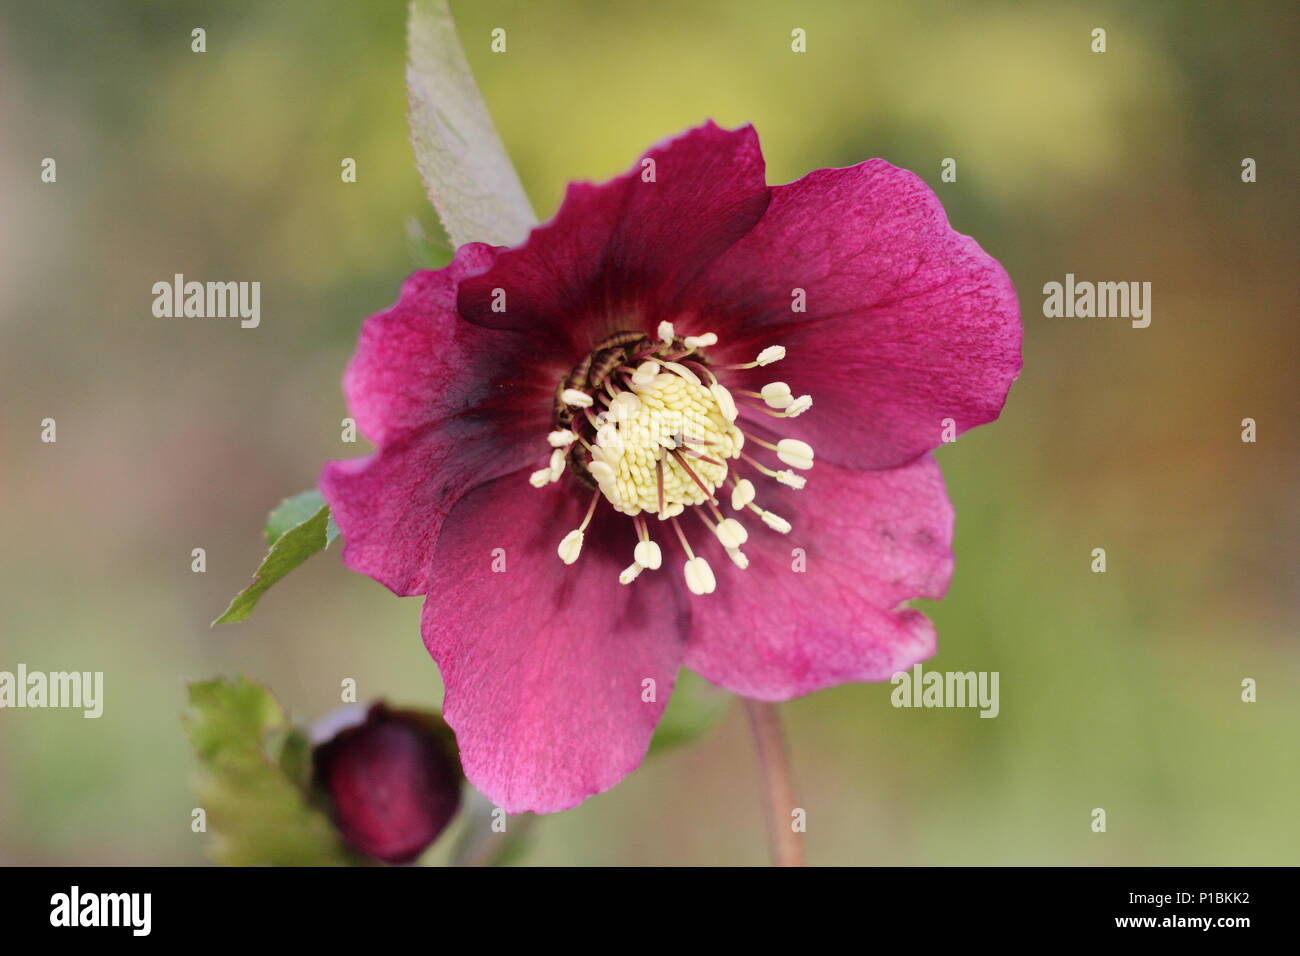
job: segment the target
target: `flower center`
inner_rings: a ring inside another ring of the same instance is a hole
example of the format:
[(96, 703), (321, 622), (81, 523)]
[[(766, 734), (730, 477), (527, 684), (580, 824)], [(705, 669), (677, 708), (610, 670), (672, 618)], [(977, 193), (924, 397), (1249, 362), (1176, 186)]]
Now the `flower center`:
[(670, 522), (687, 555), (683, 576), (694, 594), (712, 593), (716, 583), (707, 559), (694, 553), (676, 517), (690, 507), (710, 529), (734, 562), (743, 569), (749, 564), (741, 548), (749, 534), (738, 518), (724, 516), (717, 495), (729, 482), (732, 510), (753, 512), (772, 530), (788, 534), (790, 523), (756, 505), (753, 482), (736, 474), (741, 461), (763, 475), (795, 488), (803, 488), (806, 479), (789, 470), (772, 470), (743, 451), (746, 438), (775, 453), (782, 462), (804, 471), (812, 467), (813, 451), (806, 443), (788, 438), (774, 444), (745, 433), (737, 422), (761, 412), (776, 418), (793, 418), (812, 406), (811, 396), (793, 397), (784, 382), (771, 383), (758, 392), (741, 391), (740, 407), (716, 373), (767, 365), (785, 356), (780, 346), (765, 348), (753, 362), (735, 366), (714, 366), (703, 349), (718, 343), (714, 333), (679, 338), (670, 322), (662, 322), (656, 340), (640, 332), (619, 332), (605, 339), (556, 386), (555, 429), (546, 438), (553, 449), (548, 466), (531, 474), (530, 483), (539, 488), (559, 480), (567, 469), (593, 492), (583, 523), (564, 537), (557, 551), (566, 565), (578, 560), (588, 525), (601, 498), (633, 521), (638, 537), (633, 563), (619, 575), (629, 585), (643, 570), (658, 570), (663, 560), (646, 515)]

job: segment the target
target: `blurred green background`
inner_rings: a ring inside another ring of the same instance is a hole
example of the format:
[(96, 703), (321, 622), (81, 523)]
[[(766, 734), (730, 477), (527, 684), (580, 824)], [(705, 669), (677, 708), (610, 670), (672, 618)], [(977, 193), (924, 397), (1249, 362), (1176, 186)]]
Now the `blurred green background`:
[[(568, 179), (617, 175), (651, 143), (705, 119), (757, 125), (773, 184), (878, 155), (917, 172), (937, 190), (954, 222), (1004, 263), (1022, 296), (1026, 366), (1001, 419), (939, 452), (957, 510), (957, 569), (948, 599), (930, 607), (940, 631), (935, 669), (1001, 672), (1001, 716), (891, 708), (888, 684), (841, 686), (785, 707), (811, 862), (837, 864), (1295, 864), (1300, 846), (1295, 486), (1297, 26), (1294, 4), (722, 2), (594, 3), (453, 3), (470, 61), (539, 216), (550, 217)], [(401, 600), (322, 555), (279, 585), (245, 624), (208, 628), (261, 558), (264, 513), (284, 496), (313, 485), (323, 461), (365, 451), (339, 442), (340, 376), (363, 317), (388, 305), (421, 255), (412, 231), (438, 232), (408, 148), (403, 77), (405, 8), (398, 2), (5, 2), (0, 20), (0, 379), (4, 455), (0, 489), (0, 669), (105, 670), (106, 713), (95, 722), (68, 711), (0, 711), (0, 863), (192, 863), (204, 860), (203, 837), (190, 832), (192, 758), (178, 722), (186, 680), (242, 672), (268, 682), (293, 713), (310, 720), (337, 706), (341, 679), (403, 705), (440, 700), (440, 681), (418, 637), (419, 599)], [(526, 863), (761, 863), (767, 859), (752, 746), (738, 706), (702, 742), (656, 757), (614, 790), (540, 823)], [(262, 324), (153, 318), (150, 286), (173, 275), (262, 282)], [(1041, 286), (1070, 272), (1081, 278), (1153, 282), (1153, 324), (1043, 318)], [(489, 52), (491, 28), (507, 29), (508, 54)], [(341, 158), (357, 158), (359, 182), (340, 183)], [(57, 158), (57, 185), (38, 181), (44, 156)], [(39, 443), (44, 417), (57, 418), (58, 444)], [(190, 53), (190, 29), (206, 28), (208, 53)], [(1092, 548), (1107, 548), (1109, 572), (1090, 573)], [(790, 53), (791, 28), (807, 30), (808, 53)], [(1257, 159), (1259, 182), (1241, 183), (1241, 158)], [(1107, 809), (1108, 833), (1090, 832), (1091, 808)], [(942, 158), (958, 160), (958, 182), (939, 182)], [(1256, 445), (1239, 440), (1243, 417), (1259, 421)], [(1108, 30), (1108, 53), (1090, 52), (1092, 28)], [(190, 572), (193, 547), (207, 548), (207, 573)], [(1240, 702), (1244, 677), (1258, 680), (1258, 703)]]

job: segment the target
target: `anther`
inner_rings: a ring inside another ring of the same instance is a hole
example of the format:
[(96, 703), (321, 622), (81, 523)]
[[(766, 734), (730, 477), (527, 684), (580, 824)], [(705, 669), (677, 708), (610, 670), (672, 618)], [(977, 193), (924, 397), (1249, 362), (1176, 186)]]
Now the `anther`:
[(725, 518), (714, 527), (715, 534), (724, 547), (729, 550), (738, 548), (748, 540), (748, 533), (742, 524), (735, 518)]
[(676, 517), (684, 512), (684, 505), (679, 502), (670, 502), (665, 509), (661, 510), (658, 515), (659, 520), (666, 520)]
[(803, 489), (807, 485), (807, 480), (802, 476), (796, 474), (789, 470), (781, 470), (775, 473), (776, 480), (780, 483), (788, 486), (797, 490)]
[(792, 530), (792, 526), (787, 520), (772, 512), (758, 509), (761, 519), (767, 526), (773, 530), (783, 534), (787, 534)]
[(696, 556), (690, 546), (678, 522), (673, 519), (672, 524), (684, 551), (687, 555), (688, 559), (684, 566), (684, 577), (689, 590), (696, 595), (703, 595), (711, 593), (715, 590), (716, 583), (712, 570), (704, 558)]
[(652, 570), (658, 570), (662, 564), (662, 553), (660, 547), (655, 541), (646, 540), (637, 544), (634, 550), (634, 560), (640, 566)]
[(776, 447), (777, 454), (781, 461), (795, 468), (806, 470), (813, 468), (813, 448), (805, 442), (795, 439), (786, 438), (779, 441)]
[(793, 403), (793, 397), (789, 387), (785, 382), (777, 381), (764, 385), (759, 394), (768, 407), (776, 409), (785, 409)]
[(584, 541), (584, 531), (576, 529), (569, 532), (562, 540), (557, 549), (560, 558), (567, 565), (571, 565), (579, 558)]
[(703, 557), (693, 557), (684, 564), (684, 576), (688, 589), (694, 594), (701, 596), (713, 593), (716, 588), (716, 580), (709, 564)]
[(785, 410), (785, 416), (792, 418), (797, 417), (812, 407), (813, 401), (811, 395), (804, 394), (794, 399)]
[(601, 494), (598, 490), (592, 497), (584, 518), (578, 528), (571, 531), (564, 537), (557, 548), (557, 552), (563, 562), (567, 565), (573, 564), (580, 555), (585, 537), (585, 531), (591, 521)]
[(636, 416), (641, 407), (642, 403), (638, 396), (632, 392), (622, 392), (611, 402), (609, 413), (613, 420), (620, 423), (627, 421)]
[(753, 362), (728, 366), (729, 369), (738, 370), (750, 369), (775, 363), (786, 357), (786, 349), (781, 346), (770, 346), (763, 349)]
[(719, 409), (728, 422), (734, 423), (738, 416), (738, 411), (733, 398), (728, 390), (723, 386), (715, 382), (708, 388), (718, 405)]
[(632, 383), (639, 387), (644, 387), (650, 385), (654, 381), (660, 370), (660, 364), (655, 361), (649, 360), (640, 364), (632, 374)]
[(558, 480), (563, 472), (565, 465), (565, 451), (560, 448), (556, 448), (552, 453), (549, 462), (549, 481), (553, 482)]
[(686, 336), (683, 340), (684, 345), (687, 350), (692, 351), (701, 347), (707, 347), (717, 344), (718, 338), (715, 333), (710, 332), (699, 336)]
[(755, 485), (748, 479), (739, 479), (736, 483), (731, 496), (731, 505), (734, 510), (742, 510), (753, 501), (756, 495)]

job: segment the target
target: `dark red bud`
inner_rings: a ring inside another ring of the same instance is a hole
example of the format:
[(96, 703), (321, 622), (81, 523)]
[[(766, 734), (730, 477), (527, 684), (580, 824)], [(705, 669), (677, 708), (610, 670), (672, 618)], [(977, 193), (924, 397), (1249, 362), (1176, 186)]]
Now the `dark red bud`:
[(363, 854), (390, 863), (408, 863), (418, 857), (440, 834), (458, 810), (462, 776), (449, 735), (436, 716), (408, 711), (392, 711), (379, 702), (372, 707), (364, 722), (347, 728), (314, 750), (316, 780), (332, 800), (334, 821), (347, 843)]

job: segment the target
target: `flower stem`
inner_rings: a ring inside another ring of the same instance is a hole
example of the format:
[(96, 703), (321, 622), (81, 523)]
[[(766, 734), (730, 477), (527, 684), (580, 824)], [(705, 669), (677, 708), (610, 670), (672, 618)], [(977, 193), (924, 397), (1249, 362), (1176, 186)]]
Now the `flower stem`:
[(792, 827), (792, 813), (796, 805), (777, 707), (774, 703), (745, 699), (745, 705), (758, 752), (763, 778), (763, 795), (769, 838), (774, 866), (804, 866), (804, 859), (801, 837)]

